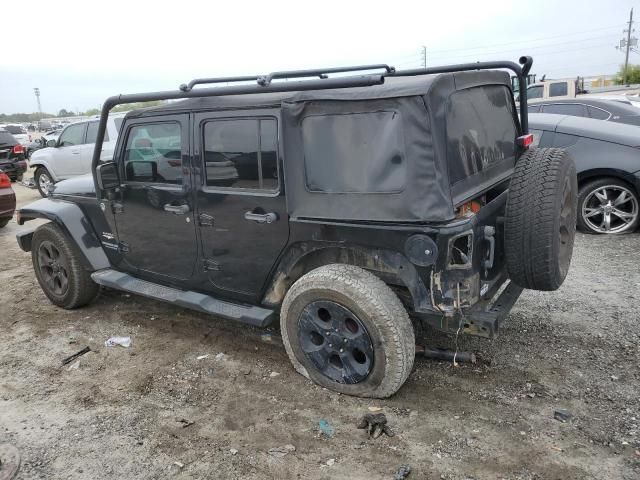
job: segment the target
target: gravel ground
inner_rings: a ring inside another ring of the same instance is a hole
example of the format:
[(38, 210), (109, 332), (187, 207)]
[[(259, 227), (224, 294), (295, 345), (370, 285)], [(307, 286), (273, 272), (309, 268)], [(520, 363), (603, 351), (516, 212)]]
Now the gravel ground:
[[(640, 479), (640, 377), (638, 370), (640, 355), (640, 235), (601, 237), (578, 235), (570, 276), (558, 293), (525, 292), (495, 341), (461, 336), (459, 348), (476, 352), (480, 360), (476, 365), (454, 365), (419, 358), (405, 386), (391, 400), (375, 401), (342, 396), (315, 386), (293, 371), (276, 332), (266, 332), (111, 290), (88, 307), (68, 312), (50, 305), (33, 276), (30, 255), (18, 249), (13, 235), (21, 228), (13, 222), (0, 232), (0, 329), (2, 333), (0, 361), (0, 443), (9, 442), (21, 450), (23, 462), (19, 478), (29, 479), (286, 478), (390, 479), (402, 464), (412, 465), (411, 479)], [(354, 426), (371, 405), (383, 408), (396, 435), (372, 440)], [(134, 344), (129, 348), (103, 346), (110, 335), (131, 335)], [(62, 359), (88, 345), (92, 350), (70, 366), (61, 366)], [(20, 205), (38, 197), (37, 192), (15, 185)], [(455, 339), (432, 332), (428, 344), (451, 347)], [(319, 420), (325, 420), (336, 430), (332, 438), (319, 431)], [(567, 410), (571, 416), (565, 423), (553, 418), (555, 410)], [(279, 454), (268, 450), (292, 444)]]

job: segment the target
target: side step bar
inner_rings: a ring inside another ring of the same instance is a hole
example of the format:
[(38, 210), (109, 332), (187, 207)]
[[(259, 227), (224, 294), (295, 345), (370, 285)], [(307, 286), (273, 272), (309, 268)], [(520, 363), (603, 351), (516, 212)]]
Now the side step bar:
[(274, 314), (273, 310), (255, 306), (240, 305), (220, 300), (213, 297), (192, 291), (184, 291), (142, 280), (125, 273), (109, 269), (95, 271), (91, 276), (94, 282), (100, 285), (137, 294), (143, 296), (167, 302), (187, 308), (260, 327), (266, 327), (272, 323)]

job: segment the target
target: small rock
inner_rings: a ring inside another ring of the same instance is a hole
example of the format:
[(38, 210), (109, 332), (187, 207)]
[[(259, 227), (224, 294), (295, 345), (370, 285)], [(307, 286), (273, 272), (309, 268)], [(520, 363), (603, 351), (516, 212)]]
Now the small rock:
[(409, 475), (411, 471), (411, 466), (409, 465), (402, 465), (395, 474), (394, 476), (394, 480), (405, 480)]
[(612, 375), (610, 376), (612, 377), (610, 377), (612, 381), (616, 381), (620, 378), (618, 376)]
[(220, 352), (214, 357), (216, 361), (220, 361), (225, 359), (224, 358), (227, 356), (222, 352)]
[(535, 398), (536, 394), (535, 396), (535, 393), (531, 392), (533, 393), (527, 393), (527, 397), (531, 398)]
[(205, 359), (209, 357), (209, 354), (203, 354), (205, 355), (201, 355), (197, 357), (196, 356), (196, 360), (201, 360)]
[(330, 458), (332, 459), (327, 460), (326, 465), (330, 467), (334, 465), (335, 464), (335, 460), (334, 458)]
[(272, 336), (270, 333), (266, 333), (261, 335), (261, 341), (265, 343), (272, 343)]
[(80, 361), (79, 360), (71, 364), (67, 369), (68, 371), (75, 370), (79, 369), (80, 365)]
[(245, 375), (245, 376), (250, 374), (251, 372), (251, 368), (243, 368), (241, 371), (242, 374)]
[(280, 375), (280, 373), (278, 372), (272, 371), (269, 376), (273, 378), (274, 377), (276, 377)]
[(561, 422), (565, 423), (574, 416), (569, 412), (570, 411), (560, 409), (562, 410), (558, 410), (554, 411), (554, 419), (555, 419)]
[(296, 450), (295, 446), (290, 444), (288, 444), (281, 447), (278, 447), (272, 448), (268, 450), (268, 454), (277, 458), (281, 458), (287, 455), (287, 454)]
[(172, 463), (174, 464), (172, 465), (174, 465), (181, 469), (184, 467), (184, 464), (180, 462), (176, 461)]
[(374, 406), (369, 406), (368, 409), (371, 412), (379, 412), (383, 410), (383, 408), (382, 407)]
[(232, 448), (228, 451), (230, 451), (231, 455), (235, 455), (239, 452), (237, 451), (239, 450)]

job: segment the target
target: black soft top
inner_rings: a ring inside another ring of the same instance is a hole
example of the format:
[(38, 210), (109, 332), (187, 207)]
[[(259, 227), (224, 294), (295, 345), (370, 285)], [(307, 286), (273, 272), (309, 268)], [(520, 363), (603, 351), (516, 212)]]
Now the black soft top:
[[(447, 111), (451, 96), (456, 92), (484, 86), (500, 87), (502, 97), (500, 105), (510, 105), (503, 115), (513, 115), (512, 129), (518, 124), (509, 75), (504, 71), (485, 70), (402, 77), (386, 76), (384, 84), (374, 86), (278, 93), (218, 96), (189, 99), (131, 112), (126, 116), (130, 118), (177, 112), (272, 108), (278, 119), (284, 166), (288, 210), (292, 219), (357, 220), (395, 222), (441, 222), (455, 219), (455, 205), (507, 178), (512, 172), (515, 159), (512, 155), (484, 170), (470, 173), (468, 180), (457, 182), (451, 181), (447, 158)], [(465, 132), (466, 141), (474, 143), (473, 132)], [(512, 136), (504, 141), (513, 145), (516, 138)], [(487, 106), (493, 102), (491, 95), (486, 94)]]

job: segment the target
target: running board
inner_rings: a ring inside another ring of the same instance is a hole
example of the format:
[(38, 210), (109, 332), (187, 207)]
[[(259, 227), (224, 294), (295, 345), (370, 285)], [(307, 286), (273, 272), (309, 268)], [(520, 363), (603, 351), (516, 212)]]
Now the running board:
[(94, 282), (100, 285), (137, 294), (143, 296), (171, 303), (180, 306), (259, 327), (266, 327), (272, 323), (274, 311), (263, 307), (241, 305), (220, 300), (213, 297), (192, 291), (184, 291), (142, 280), (125, 273), (109, 269), (95, 271), (91, 276)]

